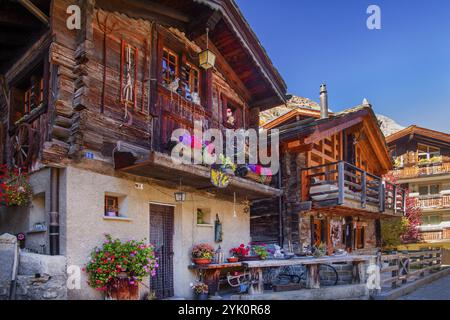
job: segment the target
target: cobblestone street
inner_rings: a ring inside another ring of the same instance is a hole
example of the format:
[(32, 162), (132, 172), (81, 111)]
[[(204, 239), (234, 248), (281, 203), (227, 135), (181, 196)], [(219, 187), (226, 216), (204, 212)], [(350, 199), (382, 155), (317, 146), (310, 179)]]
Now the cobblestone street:
[(450, 275), (445, 277), (422, 287), (408, 295), (402, 297), (397, 300), (450, 300)]

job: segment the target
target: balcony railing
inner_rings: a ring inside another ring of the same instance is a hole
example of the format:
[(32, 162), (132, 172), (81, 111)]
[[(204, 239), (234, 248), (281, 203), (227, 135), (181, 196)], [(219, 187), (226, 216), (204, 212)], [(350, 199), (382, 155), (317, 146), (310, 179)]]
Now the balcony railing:
[(379, 212), (391, 211), (395, 214), (399, 214), (404, 213), (405, 203), (405, 191), (396, 185), (390, 183), (377, 176), (371, 174), (347, 162), (342, 161), (333, 163), (302, 169), (302, 201), (310, 201), (317, 206), (345, 205), (347, 200), (358, 201), (360, 204), (359, 208), (364, 209), (368, 206), (377, 207)]
[(439, 194), (435, 195), (425, 196), (420, 196), (415, 199), (416, 203), (416, 207), (417, 206), (423, 209), (437, 209), (450, 208), (450, 195), (444, 195)]
[(398, 179), (402, 179), (415, 178), (424, 176), (428, 176), (446, 174), (450, 173), (450, 162), (443, 162), (441, 163), (428, 164), (409, 166), (411, 167), (398, 168), (393, 171), (394, 177)]
[(443, 232), (441, 231), (437, 231), (439, 232), (421, 232), (421, 236), (424, 241), (435, 241), (442, 240), (443, 238)]

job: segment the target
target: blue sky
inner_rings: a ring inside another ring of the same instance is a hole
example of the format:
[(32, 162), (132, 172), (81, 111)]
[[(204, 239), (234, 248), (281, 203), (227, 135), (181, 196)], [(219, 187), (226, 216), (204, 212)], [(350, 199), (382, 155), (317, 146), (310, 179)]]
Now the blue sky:
[[(322, 82), (328, 85), (330, 109), (338, 111), (361, 103), (364, 97), (368, 98), (376, 112), (389, 116), (404, 126), (414, 124), (450, 133), (450, 0), (319, 0), (237, 0), (238, 5), (288, 85), (288, 92), (318, 101), (319, 87)], [(381, 30), (370, 30), (366, 27), (367, 7), (376, 3), (381, 9)]]

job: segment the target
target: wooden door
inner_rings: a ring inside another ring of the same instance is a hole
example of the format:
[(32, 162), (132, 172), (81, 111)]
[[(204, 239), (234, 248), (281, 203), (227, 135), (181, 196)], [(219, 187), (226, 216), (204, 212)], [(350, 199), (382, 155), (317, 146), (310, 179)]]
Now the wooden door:
[(159, 205), (155, 204), (150, 204), (150, 243), (154, 245), (159, 266), (156, 271), (156, 276), (151, 278), (151, 289), (158, 299), (168, 298), (174, 296), (173, 255), (173, 244), (174, 222), (174, 208), (170, 206)]

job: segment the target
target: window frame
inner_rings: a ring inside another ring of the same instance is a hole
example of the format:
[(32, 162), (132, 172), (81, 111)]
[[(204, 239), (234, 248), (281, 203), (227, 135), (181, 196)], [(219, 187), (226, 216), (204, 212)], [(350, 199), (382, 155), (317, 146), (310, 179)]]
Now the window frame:
[[(185, 67), (189, 68), (189, 72), (186, 72), (186, 76), (188, 76), (188, 79), (185, 79), (188, 84), (191, 93), (196, 92), (201, 98), (201, 73), (200, 68), (197, 67), (193, 64), (189, 62), (185, 62)], [(192, 90), (194, 87), (193, 82), (194, 78), (192, 76), (193, 71), (197, 71), (197, 91)]]
[(115, 208), (114, 206), (115, 212), (115, 217), (120, 217), (119, 206), (119, 197), (106, 194), (105, 193), (104, 200), (104, 216), (107, 217), (112, 217), (107, 213), (112, 211), (108, 211), (108, 207), (110, 207), (109, 203), (108, 205), (108, 200), (113, 200), (115, 203)]
[[(165, 70), (169, 70), (170, 73), (170, 56), (172, 56), (175, 58), (174, 67), (175, 72), (174, 76), (179, 78), (179, 74), (180, 62), (179, 55), (173, 50), (169, 48), (164, 46), (162, 49), (161, 62), (160, 60), (161, 66), (161, 77), (162, 83), (167, 85), (171, 83), (170, 79), (169, 77), (165, 77)], [(164, 68), (164, 61), (166, 61), (167, 67), (167, 69)], [(165, 58), (165, 54), (167, 51), (167, 58)]]
[[(441, 156), (441, 150), (439, 147), (435, 147), (428, 145), (419, 143), (417, 147), (417, 157), (418, 161), (422, 160), (421, 157), (422, 156), (426, 156), (426, 160), (429, 161), (437, 154), (438, 157)], [(418, 149), (421, 147), (427, 151), (423, 152), (422, 152)], [(439, 150), (431, 152), (430, 149), (431, 148)]]
[[(431, 184), (429, 185), (424, 185), (418, 186), (418, 187), (419, 196), (432, 196), (439, 195), (440, 190), (441, 192), (441, 188), (440, 184)], [(437, 186), (438, 191), (436, 192), (438, 193), (431, 193), (431, 190), (432, 186)], [(420, 188), (427, 188), (427, 194), (421, 194)]]

